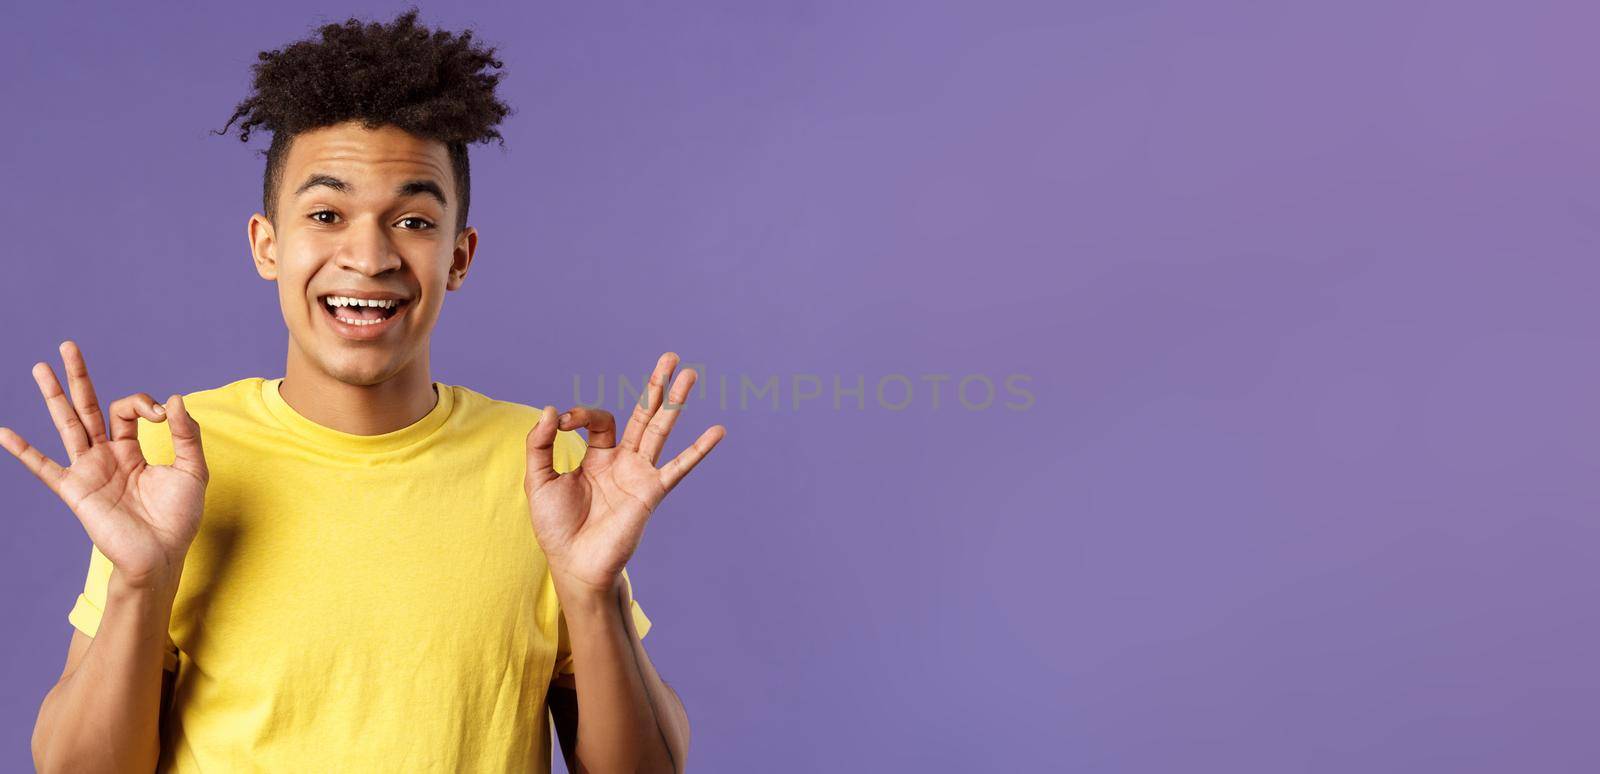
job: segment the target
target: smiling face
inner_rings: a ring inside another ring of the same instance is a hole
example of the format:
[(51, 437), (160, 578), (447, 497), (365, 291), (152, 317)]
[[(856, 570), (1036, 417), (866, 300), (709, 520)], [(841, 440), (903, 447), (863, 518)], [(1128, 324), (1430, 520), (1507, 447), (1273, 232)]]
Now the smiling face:
[[(428, 370), (428, 346), (446, 291), (460, 288), (476, 247), (477, 233), (472, 227), (455, 234), (459, 207), (448, 150), (443, 142), (424, 139), (391, 126), (370, 130), (353, 121), (297, 134), (287, 152), (276, 198), (277, 224), (257, 212), (247, 227), (259, 276), (277, 283), (280, 306), (289, 331), (291, 372), (308, 368), (353, 386), (382, 383), (409, 369)], [(381, 299), (376, 305), (329, 305), (329, 295)]]

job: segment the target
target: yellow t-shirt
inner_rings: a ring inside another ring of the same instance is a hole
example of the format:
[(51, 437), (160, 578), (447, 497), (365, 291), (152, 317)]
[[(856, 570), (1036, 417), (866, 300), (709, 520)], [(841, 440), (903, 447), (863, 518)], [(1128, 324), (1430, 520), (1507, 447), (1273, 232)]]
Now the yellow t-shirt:
[[(538, 420), (539, 410), (436, 381), (437, 406), (411, 426), (376, 436), (351, 435), (316, 424), (291, 409), (278, 392), (280, 379), (253, 377), (184, 396), (200, 426), (210, 477), (200, 529), (186, 559), (171, 619), (167, 669), (176, 669), (176, 685), (162, 742), (159, 771), (549, 771), (552, 744), (545, 692), (557, 672), (572, 672), (563, 618), (545, 559), (533, 533), (524, 490), (526, 434)], [(99, 625), (112, 565), (95, 547), (83, 591), (69, 615), (70, 623), (92, 637)], [(169, 425), (139, 419), (138, 437), (147, 462), (168, 465), (173, 459)], [(555, 469), (563, 473), (578, 465), (586, 447), (577, 432), (560, 431), (555, 448)], [(641, 636), (651, 624), (635, 601), (631, 613)]]

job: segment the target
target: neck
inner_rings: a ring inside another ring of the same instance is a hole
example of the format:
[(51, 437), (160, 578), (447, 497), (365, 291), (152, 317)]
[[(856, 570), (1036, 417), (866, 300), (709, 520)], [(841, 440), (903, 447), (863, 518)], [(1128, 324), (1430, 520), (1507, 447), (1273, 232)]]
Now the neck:
[(388, 379), (374, 384), (353, 384), (342, 381), (316, 367), (291, 347), (279, 393), (285, 402), (300, 415), (324, 427), (354, 435), (377, 435), (401, 429), (423, 419), (437, 404), (438, 396), (434, 388), (425, 354)]

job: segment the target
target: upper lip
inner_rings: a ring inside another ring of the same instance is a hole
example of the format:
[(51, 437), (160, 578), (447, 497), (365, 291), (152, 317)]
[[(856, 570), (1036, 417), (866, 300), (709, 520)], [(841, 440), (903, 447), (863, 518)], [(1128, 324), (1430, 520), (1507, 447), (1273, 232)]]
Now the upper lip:
[(337, 296), (371, 300), (385, 300), (408, 301), (409, 297), (403, 294), (384, 291), (372, 291), (352, 289), (341, 289), (329, 291), (319, 294), (318, 299), (330, 296)]

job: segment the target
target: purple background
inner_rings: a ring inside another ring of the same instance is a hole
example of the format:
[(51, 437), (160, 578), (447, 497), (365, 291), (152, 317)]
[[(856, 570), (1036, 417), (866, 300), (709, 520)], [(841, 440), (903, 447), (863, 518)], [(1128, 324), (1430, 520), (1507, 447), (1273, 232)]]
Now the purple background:
[[(506, 60), (507, 146), (474, 146), (473, 220), (483, 239), (466, 287), (448, 299), (434, 346), (435, 378), (522, 403), (571, 403), (574, 376), (642, 375), (667, 347), (729, 379), (819, 375), (823, 398), (780, 408), (692, 403), (681, 428), (726, 423), (729, 439), (658, 511), (629, 570), (655, 626), (646, 643), (693, 718), (696, 771), (1496, 772), (1594, 770), (1600, 637), (1595, 330), (1600, 214), (1595, 11), (1579, 3), (1123, 3), (740, 2), (422, 9), (425, 24), (475, 28)], [(0, 34), (4, 68), (0, 421), (65, 460), (28, 370), (67, 337), (82, 343), (105, 400), (142, 389), (159, 397), (282, 372), (287, 339), (273, 290), (250, 267), (244, 224), (259, 205), (262, 139), (210, 136), (244, 95), (254, 57), (352, 13), (388, 20), (400, 4), (278, 2), (253, 9), (11, 6)], [(22, 769), (36, 706), (61, 669), (90, 544), (70, 512), (16, 462), (0, 458), (6, 522), (3, 762)], [(966, 410), (945, 386), (938, 409), (923, 374), (1031, 376), (1029, 410)], [(910, 408), (879, 407), (871, 385), (896, 373), (917, 383)], [(867, 409), (832, 408), (833, 376), (868, 380)]]

